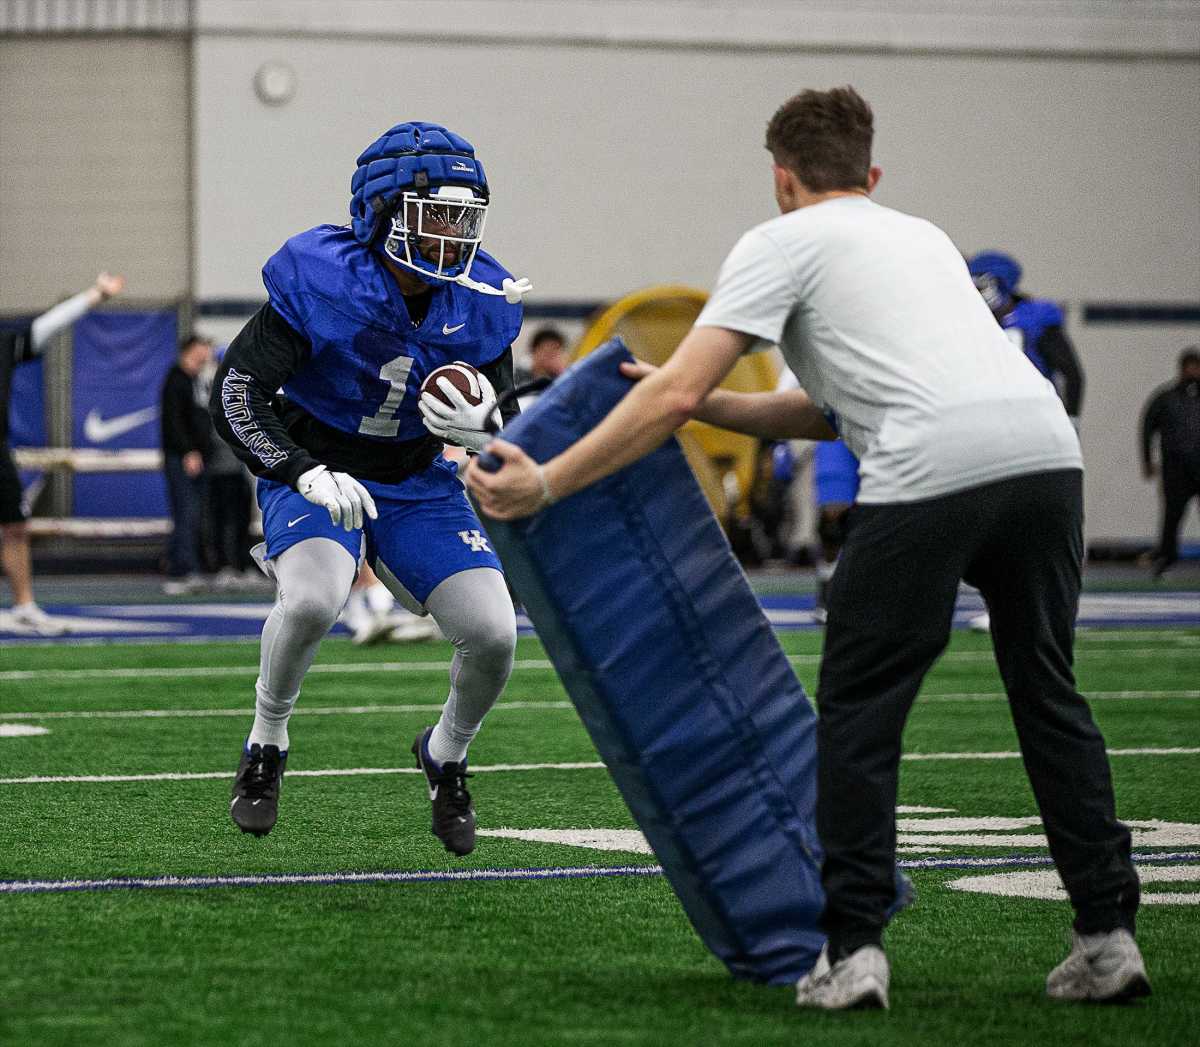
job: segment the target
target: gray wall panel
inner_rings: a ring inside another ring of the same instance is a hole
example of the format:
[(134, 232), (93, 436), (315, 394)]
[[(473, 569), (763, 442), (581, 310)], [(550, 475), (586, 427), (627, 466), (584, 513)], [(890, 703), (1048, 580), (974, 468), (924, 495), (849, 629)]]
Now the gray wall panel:
[(111, 36), (95, 38), (0, 37), (0, 278), (0, 311), (36, 310), (88, 284), (100, 267), (108, 267), (128, 275), (130, 297), (172, 299), (187, 293), (190, 258), (188, 103), (188, 46), (182, 38)]

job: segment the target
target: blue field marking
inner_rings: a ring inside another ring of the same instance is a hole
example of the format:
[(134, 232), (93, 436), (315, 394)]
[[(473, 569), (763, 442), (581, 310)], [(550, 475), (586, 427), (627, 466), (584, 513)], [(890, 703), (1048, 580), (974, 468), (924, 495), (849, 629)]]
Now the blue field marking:
[[(308, 874), (255, 874), (183, 877), (169, 876), (98, 879), (0, 881), (0, 895), (17, 895), (125, 890), (202, 889), (238, 887), (291, 886), (323, 886), (401, 883), (539, 881), (602, 878), (660, 876), (663, 871), (660, 865), (642, 865), (486, 869), (314, 873)], [(960, 869), (1050, 866), (1054, 860), (1048, 856), (1010, 855), (996, 858), (980, 857), (905, 859), (897, 861), (898, 867), (905, 869)], [(1200, 862), (1200, 852), (1134, 852), (1131, 857), (1136, 863)]]
[[(273, 604), (262, 602), (108, 604), (104, 605), (49, 605), (45, 609), (60, 619), (70, 632), (64, 637), (36, 638), (9, 625), (6, 611), (0, 608), (0, 644), (43, 644), (93, 642), (171, 642), (203, 640), (236, 641), (257, 639)], [(1149, 591), (1121, 593), (1084, 593), (1077, 622), (1080, 627), (1127, 627), (1200, 626), (1200, 591)], [(814, 596), (808, 593), (760, 595), (759, 601), (774, 629), (781, 631), (814, 631), (820, 628), (812, 619)], [(958, 597), (953, 626), (962, 629), (984, 609), (982, 600), (976, 592), (964, 590)], [(518, 635), (535, 635), (526, 615), (517, 615)], [(339, 622), (332, 630), (333, 635), (350, 635)]]

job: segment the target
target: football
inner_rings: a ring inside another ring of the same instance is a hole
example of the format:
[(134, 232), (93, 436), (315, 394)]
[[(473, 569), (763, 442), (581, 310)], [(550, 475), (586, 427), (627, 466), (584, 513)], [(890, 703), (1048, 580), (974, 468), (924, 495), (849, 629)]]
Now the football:
[(421, 390), (429, 393), (448, 406), (453, 406), (437, 382), (444, 377), (458, 390), (469, 404), (478, 406), (482, 401), (482, 396), (479, 371), (471, 365), (461, 361), (456, 362), (438, 367), (429, 374), (422, 383)]

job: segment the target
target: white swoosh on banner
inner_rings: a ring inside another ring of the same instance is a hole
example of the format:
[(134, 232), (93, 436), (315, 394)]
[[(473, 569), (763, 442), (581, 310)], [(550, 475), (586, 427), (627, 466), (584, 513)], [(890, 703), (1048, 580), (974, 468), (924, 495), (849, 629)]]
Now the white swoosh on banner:
[(86, 440), (93, 444), (104, 443), (152, 421), (158, 416), (158, 406), (155, 405), (105, 420), (98, 409), (93, 409), (84, 417), (83, 433)]

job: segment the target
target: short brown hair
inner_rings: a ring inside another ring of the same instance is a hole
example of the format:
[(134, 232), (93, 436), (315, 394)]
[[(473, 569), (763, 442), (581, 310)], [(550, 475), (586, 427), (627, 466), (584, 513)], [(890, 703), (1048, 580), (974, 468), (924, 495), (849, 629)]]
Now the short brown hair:
[(873, 115), (870, 106), (852, 87), (846, 86), (823, 91), (805, 90), (785, 102), (772, 117), (767, 127), (766, 144), (776, 163), (794, 173), (809, 191), (818, 192), (866, 187), (870, 168), (873, 133)]

